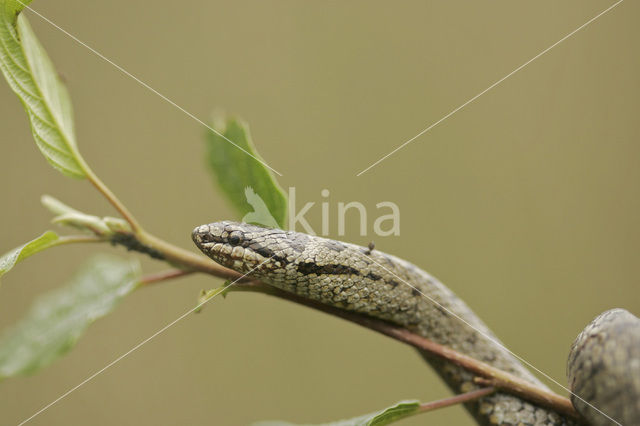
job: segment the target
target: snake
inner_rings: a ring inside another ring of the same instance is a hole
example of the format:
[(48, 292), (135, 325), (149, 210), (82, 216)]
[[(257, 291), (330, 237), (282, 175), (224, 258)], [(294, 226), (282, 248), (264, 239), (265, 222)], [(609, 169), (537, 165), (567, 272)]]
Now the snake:
[[(383, 320), (407, 329), (419, 335), (515, 375), (544, 389), (549, 389), (519, 362), (471, 309), (445, 285), (420, 268), (398, 257), (379, 251), (371, 244), (367, 247), (308, 234), (231, 221), (223, 221), (197, 226), (192, 233), (192, 240), (202, 252), (220, 265), (250, 276), (277, 288), (326, 305)], [(465, 407), (479, 425), (555, 426), (581, 424), (614, 424), (609, 418), (616, 418), (617, 424), (640, 425), (640, 382), (640, 335), (631, 336), (622, 347), (614, 343), (606, 360), (599, 358), (598, 341), (617, 342), (625, 323), (640, 333), (640, 320), (626, 311), (617, 310), (612, 314), (604, 314), (587, 327), (573, 343), (568, 370), (573, 404), (584, 419), (576, 420), (512, 395), (500, 391), (466, 403)], [(458, 366), (422, 353), (423, 358), (429, 363), (454, 393), (468, 392), (477, 388), (473, 374)], [(615, 375), (625, 371), (619, 366), (630, 360), (635, 361), (635, 376), (620, 388)], [(636, 393), (626, 394), (622, 401), (610, 396), (634, 388)], [(595, 407), (612, 414), (605, 417)], [(612, 368), (616, 371), (612, 376), (605, 373)], [(595, 385), (593, 378), (601, 379)]]

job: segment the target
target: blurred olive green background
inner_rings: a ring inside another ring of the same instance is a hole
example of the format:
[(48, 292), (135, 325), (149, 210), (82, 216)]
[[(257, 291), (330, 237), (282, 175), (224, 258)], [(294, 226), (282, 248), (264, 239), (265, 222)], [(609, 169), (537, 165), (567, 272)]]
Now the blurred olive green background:
[[(465, 299), (511, 349), (563, 384), (568, 347), (584, 325), (603, 310), (619, 306), (640, 314), (638, 259), (640, 244), (639, 96), (638, 3), (626, 1), (359, 178), (355, 174), (614, 3), (605, 1), (380, 2), (215, 1), (73, 2), (34, 2), (32, 7), (204, 120), (216, 106), (249, 122), (257, 148), (270, 165), (284, 174), (279, 183), (297, 188), (298, 205), (317, 201), (307, 218), (319, 230), (321, 189), (331, 190), (331, 236), (337, 237), (337, 202), (360, 201), (369, 209), (369, 231), (378, 213), (374, 204), (389, 199), (401, 208), (401, 237), (360, 237), (354, 214), (345, 240), (363, 244), (374, 238), (379, 249), (401, 256), (433, 273)], [(363, 414), (402, 399), (434, 400), (450, 394), (412, 349), (340, 320), (261, 295), (235, 294), (208, 305), (200, 315), (186, 318), (33, 420), (32, 425), (94, 424), (243, 425), (262, 419), (320, 422)], [(204, 167), (203, 127), (30, 12), (33, 27), (68, 84), (73, 99), (80, 147), (91, 166), (133, 211), (148, 230), (189, 249), (191, 228), (214, 220), (238, 219), (214, 186)], [(0, 424), (20, 422), (195, 305), (199, 290), (220, 285), (220, 280), (195, 276), (136, 291), (111, 315), (95, 323), (70, 354), (34, 377), (10, 379), (0, 385)], [(0, 217), (0, 253), (16, 246), (48, 229), (50, 216), (39, 204), (40, 194), (49, 193), (79, 209), (101, 215), (114, 213), (86, 182), (69, 180), (50, 168), (33, 143), (25, 113), (4, 80), (0, 86), (0, 181), (3, 187)], [(125, 252), (106, 246), (60, 247), (29, 259), (5, 277), (0, 292), (0, 326), (5, 327), (19, 319), (37, 294), (61, 286), (90, 252)], [(402, 424), (472, 424), (462, 408), (451, 408), (409, 420)], [(148, 272), (165, 266), (138, 256)]]

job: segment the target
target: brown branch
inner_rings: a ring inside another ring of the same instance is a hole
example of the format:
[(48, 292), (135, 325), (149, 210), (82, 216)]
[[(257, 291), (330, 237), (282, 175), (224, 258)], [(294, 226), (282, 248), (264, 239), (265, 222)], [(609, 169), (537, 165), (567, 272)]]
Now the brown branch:
[[(169, 243), (149, 233), (143, 231), (139, 234), (130, 234), (131, 237), (135, 238), (144, 246), (149, 247), (162, 255), (164, 259), (178, 266), (190, 269), (191, 270), (206, 273), (220, 278), (233, 280), (242, 278), (242, 274), (222, 266), (205, 256), (199, 255)], [(245, 277), (244, 281), (249, 281)]]
[(484, 385), (494, 386), (515, 395), (544, 407), (550, 408), (560, 413), (575, 418), (579, 417), (569, 399), (547, 390), (511, 374), (449, 348), (412, 333), (405, 329), (382, 322), (369, 322), (367, 318), (363, 321), (354, 321), (374, 330), (425, 351), (460, 366), (465, 369), (479, 375), (483, 379), (477, 381)]
[(142, 285), (147, 285), (180, 277), (188, 275), (195, 271), (176, 269), (170, 269), (147, 275), (142, 277), (140, 281)]
[(427, 412), (455, 405), (472, 401), (494, 393), (497, 389), (493, 387), (485, 387), (451, 397), (439, 400), (421, 404), (418, 411), (421, 412)]
[(241, 291), (258, 292), (284, 299), (330, 314), (360, 325), (410, 345), (427, 352), (438, 358), (451, 362), (481, 377), (481, 384), (498, 388), (506, 392), (573, 418), (580, 418), (568, 399), (497, 368), (447, 347), (434, 342), (399, 326), (380, 320), (319, 303), (276, 288), (257, 281), (245, 283), (238, 283), (228, 288), (229, 291)]
[[(580, 418), (568, 399), (497, 368), (413, 333), (406, 329), (374, 318), (330, 306), (289, 293), (248, 277), (242, 278), (241, 274), (224, 267), (205, 257), (177, 247), (143, 231), (133, 236), (143, 246), (157, 251), (166, 260), (188, 270), (171, 270), (145, 278), (145, 283), (157, 282), (185, 275), (190, 272), (198, 271), (224, 279), (240, 281), (227, 287), (227, 291), (243, 291), (263, 293), (303, 305), (355, 323), (415, 347), (436, 357), (453, 363), (479, 376), (477, 383), (496, 388), (524, 399), (573, 418)], [(128, 248), (145, 252), (135, 247)]]

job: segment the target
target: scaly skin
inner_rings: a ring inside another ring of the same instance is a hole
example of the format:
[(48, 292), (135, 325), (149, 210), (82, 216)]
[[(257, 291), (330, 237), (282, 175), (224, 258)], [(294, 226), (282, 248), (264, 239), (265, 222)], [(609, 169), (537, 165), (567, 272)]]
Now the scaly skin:
[(640, 319), (623, 309), (612, 309), (601, 314), (588, 325), (576, 339), (571, 348), (567, 366), (567, 373), (572, 402), (577, 411), (594, 426), (614, 425), (612, 419), (623, 425), (640, 425)]
[[(404, 327), (422, 336), (523, 378), (541, 387), (545, 387), (508, 352), (480, 319), (454, 294), (440, 282), (419, 268), (399, 258), (359, 246), (300, 233), (266, 228), (236, 222), (221, 222), (197, 227), (193, 232), (193, 240), (204, 253), (222, 265), (245, 274), (257, 267), (251, 275), (270, 285), (322, 303), (389, 321)], [(495, 393), (465, 406), (481, 425), (568, 425), (572, 422), (549, 410), (538, 407), (509, 394)], [(474, 390), (473, 375), (455, 365), (425, 357), (455, 393)]]

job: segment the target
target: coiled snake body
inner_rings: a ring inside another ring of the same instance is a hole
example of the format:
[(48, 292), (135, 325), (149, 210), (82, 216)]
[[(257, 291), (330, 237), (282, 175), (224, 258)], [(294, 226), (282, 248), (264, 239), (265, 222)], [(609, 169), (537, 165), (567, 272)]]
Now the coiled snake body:
[[(270, 285), (322, 303), (389, 321), (446, 346), (502, 369), (540, 386), (545, 387), (509, 353), (481, 320), (454, 294), (440, 282), (421, 269), (397, 257), (356, 245), (295, 232), (260, 227), (243, 223), (219, 222), (197, 227), (193, 232), (193, 240), (204, 253), (222, 265), (242, 273), (253, 271), (251, 275)], [(549, 410), (538, 407), (517, 397), (502, 393), (496, 393), (467, 404), (467, 408), (481, 425), (569, 425), (573, 422)], [(452, 364), (426, 357), (446, 383), (456, 392), (466, 392), (475, 388), (472, 374)]]

